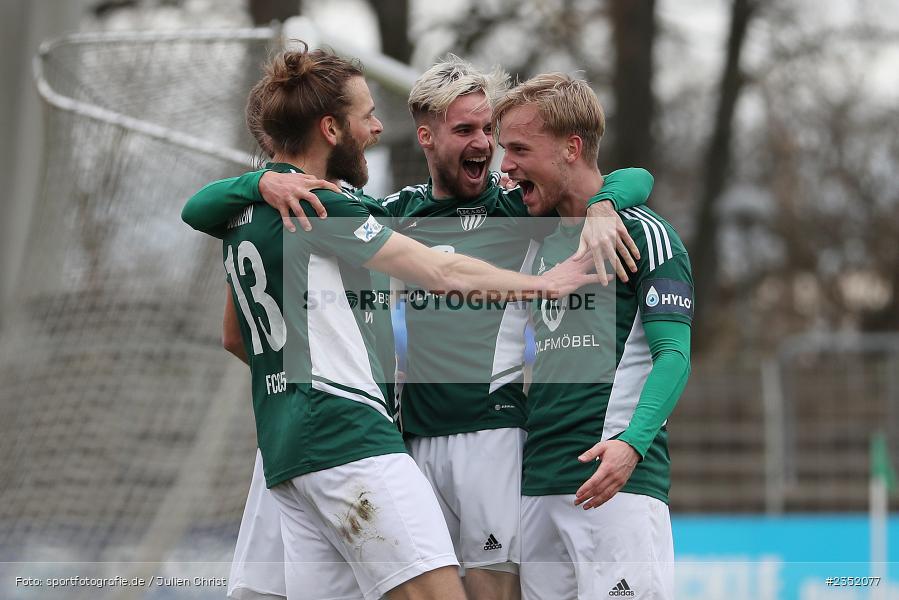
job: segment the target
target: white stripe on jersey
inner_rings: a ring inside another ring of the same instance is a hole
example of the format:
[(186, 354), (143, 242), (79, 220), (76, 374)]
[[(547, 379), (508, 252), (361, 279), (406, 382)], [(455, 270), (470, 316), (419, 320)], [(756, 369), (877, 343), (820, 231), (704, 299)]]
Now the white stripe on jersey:
[(407, 186), (396, 192), (385, 197), (381, 203), (382, 207), (385, 207), (399, 199), (400, 195), (403, 191), (415, 192), (425, 194), (427, 188), (427, 184), (419, 184), (412, 186)]
[(652, 271), (669, 259), (673, 257), (670, 241), (667, 231), (663, 223), (646, 212), (634, 207), (621, 211), (624, 216), (629, 220), (636, 220), (640, 221), (647, 239), (647, 246), (649, 251), (650, 265), (650, 271)]
[(661, 266), (665, 261), (666, 258), (663, 250), (661, 236), (658, 225), (654, 222), (646, 218), (641, 214), (635, 211), (633, 212), (635, 216), (649, 225), (653, 232), (656, 245), (657, 259), (657, 266)]
[(375, 409), (389, 420), (393, 421), (386, 409), (382, 404), (363, 395), (347, 391), (331, 385), (326, 382), (316, 379), (311, 382), (311, 388), (319, 390), (337, 396), (347, 398), (370, 406)]
[(627, 338), (621, 358), (616, 368), (611, 392), (608, 401), (601, 440), (606, 440), (622, 432), (628, 427), (653, 364), (641, 318), (639, 308), (635, 315), (632, 328)]
[(673, 257), (673, 253), (669, 236), (667, 231), (667, 227), (656, 217), (641, 207), (637, 206), (632, 209), (645, 216), (646, 219), (657, 224), (662, 233), (665, 243), (666, 259), (669, 259)]
[(644, 233), (647, 243), (647, 248), (649, 257), (650, 271), (656, 270), (656, 258), (655, 249), (653, 245), (653, 240), (647, 223), (638, 217), (632, 215), (629, 211), (631, 209), (626, 209), (620, 212), (626, 219), (634, 221), (639, 221), (644, 231)]
[[(529, 313), (529, 306), (527, 302), (507, 303), (502, 317), (496, 340), (491, 378), (509, 369), (523, 365), (524, 361), (525, 341), (524, 333)], [(522, 376), (522, 369), (517, 369), (491, 381), (488, 393), (492, 393), (504, 385), (513, 381)], [(538, 242), (531, 240), (520, 270), (523, 273), (530, 273), (538, 250), (540, 246)]]
[(381, 205), (383, 208), (399, 199), (400, 192), (397, 192), (387, 196), (382, 200)]
[[(330, 386), (313, 378), (312, 387), (323, 391), (371, 405), (387, 418), (392, 420), (384, 407), (386, 402), (382, 393), (374, 378), (367, 348), (360, 330), (349, 304), (331, 302), (318, 309), (310, 307), (307, 312), (307, 326), (312, 375), (353, 388), (381, 401), (384, 405), (378, 405), (372, 400), (364, 396)], [(307, 290), (310, 298), (324, 298), (335, 294), (339, 297), (345, 290), (336, 258), (309, 254)]]

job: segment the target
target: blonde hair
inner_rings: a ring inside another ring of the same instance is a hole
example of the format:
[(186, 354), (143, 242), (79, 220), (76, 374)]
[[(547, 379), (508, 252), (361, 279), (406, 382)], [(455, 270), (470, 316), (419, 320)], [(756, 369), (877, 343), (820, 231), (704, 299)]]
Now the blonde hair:
[(578, 135), (583, 141), (583, 157), (589, 162), (596, 162), (601, 139), (604, 133), (605, 123), (604, 111), (596, 95), (586, 81), (561, 73), (548, 73), (538, 75), (514, 87), (496, 103), (493, 113), (493, 122), (494, 134), (498, 135), (502, 117), (511, 109), (528, 104), (536, 105), (538, 113), (543, 120), (545, 129), (558, 136)]
[(438, 115), (446, 113), (450, 105), (460, 96), (480, 92), (485, 94), (487, 103), (491, 104), (497, 96), (505, 91), (509, 84), (509, 76), (497, 66), (489, 73), (484, 73), (478, 70), (470, 63), (450, 53), (445, 59), (429, 68), (413, 85), (408, 101), (409, 110), (416, 121), (427, 115)]

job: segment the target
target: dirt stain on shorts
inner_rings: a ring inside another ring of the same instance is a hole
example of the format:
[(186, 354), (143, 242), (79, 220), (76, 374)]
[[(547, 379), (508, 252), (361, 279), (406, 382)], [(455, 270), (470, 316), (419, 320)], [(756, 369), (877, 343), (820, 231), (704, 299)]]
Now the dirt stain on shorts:
[(347, 543), (352, 544), (357, 551), (361, 551), (361, 547), (370, 540), (384, 539), (379, 533), (376, 526), (377, 507), (369, 499), (370, 491), (361, 489), (349, 502), (349, 506), (344, 515), (338, 516), (338, 529), (341, 535)]

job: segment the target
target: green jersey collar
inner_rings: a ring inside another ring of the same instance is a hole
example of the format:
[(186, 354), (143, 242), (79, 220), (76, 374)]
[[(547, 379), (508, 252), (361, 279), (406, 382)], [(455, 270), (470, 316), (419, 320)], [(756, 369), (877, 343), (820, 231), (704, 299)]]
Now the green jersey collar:
[[(487, 184), (484, 190), (478, 197), (463, 201), (466, 203), (481, 203), (493, 197), (499, 185), (500, 176), (498, 172), (491, 171), (488, 175)], [(428, 201), (437, 203), (458, 204), (462, 201), (451, 196), (436, 198), (433, 192), (433, 180), (429, 176), (425, 196)]]
[(305, 173), (302, 169), (288, 163), (274, 162), (269, 162), (265, 164), (265, 169), (266, 169), (281, 173), (296, 172), (301, 173)]

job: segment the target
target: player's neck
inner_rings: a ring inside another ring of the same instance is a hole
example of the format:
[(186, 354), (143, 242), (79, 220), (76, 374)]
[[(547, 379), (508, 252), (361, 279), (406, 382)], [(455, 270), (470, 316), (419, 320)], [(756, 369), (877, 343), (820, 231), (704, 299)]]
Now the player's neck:
[(587, 203), (589, 199), (599, 192), (603, 184), (603, 177), (597, 166), (580, 165), (572, 169), (567, 184), (562, 192), (562, 198), (556, 208), (557, 212), (562, 218), (563, 223), (570, 224), (577, 223), (585, 217), (587, 212)]
[(438, 178), (432, 175), (431, 180), (431, 191), (433, 198), (438, 199), (445, 199), (449, 198), (452, 194), (442, 183)]
[(276, 153), (271, 162), (289, 164), (300, 169), (307, 174), (324, 179), (326, 174), (327, 156), (318, 156), (314, 153), (305, 153), (293, 155), (289, 155), (285, 153)]

